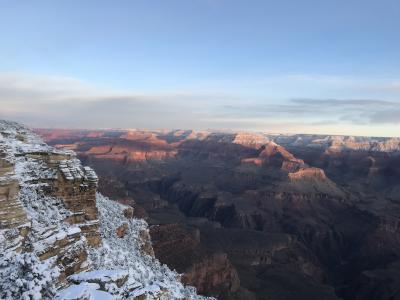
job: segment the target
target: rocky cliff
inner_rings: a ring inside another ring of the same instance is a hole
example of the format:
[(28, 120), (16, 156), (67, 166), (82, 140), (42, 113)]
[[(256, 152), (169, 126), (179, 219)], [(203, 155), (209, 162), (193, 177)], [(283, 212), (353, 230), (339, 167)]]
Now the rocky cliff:
[[(230, 132), (158, 131), (110, 130), (60, 133), (50, 130), (38, 130), (55, 147), (62, 145), (76, 150), (80, 158), (96, 170), (100, 177), (99, 189), (107, 195), (132, 206), (150, 222), (155, 255), (161, 261), (185, 274), (184, 280), (205, 293), (221, 299), (365, 299), (388, 300), (399, 296), (398, 286), (400, 279), (399, 257), (400, 249), (400, 149), (399, 138), (385, 138), (308, 135), (274, 135)], [(173, 155), (149, 159), (127, 159), (122, 162), (115, 159), (122, 150), (114, 151), (108, 159), (91, 151), (99, 145), (123, 150), (125, 156), (130, 157), (130, 151), (142, 151), (148, 157), (156, 157), (160, 149), (168, 150)]]
[(83, 167), (72, 151), (66, 150), (57, 150), (45, 144), (25, 127), (12, 122), (0, 121), (0, 299), (202, 299), (193, 288), (184, 286), (180, 280), (180, 276), (155, 260), (146, 221), (133, 218), (132, 209), (110, 200), (97, 193), (98, 179), (95, 172), (89, 167)]
[(265, 135), (270, 139), (284, 146), (306, 147), (326, 150), (330, 152), (337, 152), (354, 150), (372, 152), (386, 152), (388, 153), (400, 151), (400, 138), (396, 137), (376, 137), (354, 136), (328, 135), (297, 134), (277, 135), (269, 135)]

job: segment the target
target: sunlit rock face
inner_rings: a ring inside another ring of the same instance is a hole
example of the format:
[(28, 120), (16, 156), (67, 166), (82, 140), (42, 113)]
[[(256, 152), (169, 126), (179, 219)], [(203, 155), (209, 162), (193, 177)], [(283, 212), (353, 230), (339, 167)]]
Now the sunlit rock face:
[(373, 137), (351, 136), (327, 135), (297, 134), (275, 135), (267, 135), (268, 138), (283, 146), (292, 146), (305, 147), (317, 149), (321, 149), (334, 152), (346, 151), (353, 150), (371, 152), (396, 152), (400, 151), (400, 138)]
[(39, 138), (24, 126), (12, 122), (0, 121), (0, 299), (98, 299), (134, 299), (138, 298), (155, 299), (201, 299), (193, 288), (184, 286), (180, 281), (178, 274), (161, 265), (155, 258), (146, 221), (134, 218), (134, 210), (105, 198), (97, 192), (98, 177), (91, 167), (83, 167), (73, 151), (56, 149), (47, 145)]
[[(85, 131), (82, 142), (82, 132), (63, 132), (60, 136), (50, 131), (43, 131), (52, 144), (76, 149), (80, 158), (96, 170), (100, 176), (99, 187), (102, 192), (134, 207), (134, 215), (144, 216), (151, 225), (154, 253), (157, 258), (183, 273), (186, 280), (208, 294), (223, 299), (363, 299), (374, 291), (373, 299), (382, 300), (393, 294), (400, 277), (399, 261), (400, 245), (399, 221), (400, 209), (400, 150), (397, 138), (384, 138), (306, 135), (287, 135), (255, 133), (213, 132), (197, 132), (190, 130), (168, 131)], [(136, 159), (120, 161), (101, 156), (92, 148), (100, 146), (107, 148), (113, 145), (124, 145), (127, 157), (139, 148), (154, 153), (155, 159)], [(161, 148), (175, 154), (169, 156), (157, 156)]]

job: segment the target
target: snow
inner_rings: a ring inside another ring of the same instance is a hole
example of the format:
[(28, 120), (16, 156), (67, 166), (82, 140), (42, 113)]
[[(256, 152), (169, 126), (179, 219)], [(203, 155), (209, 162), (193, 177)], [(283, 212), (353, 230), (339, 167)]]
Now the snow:
[[(99, 224), (102, 243), (98, 248), (89, 247), (79, 225), (71, 225), (63, 220), (76, 214), (67, 209), (62, 199), (48, 195), (48, 190), (53, 187), (48, 183), (57, 179), (57, 170), (48, 166), (43, 159), (36, 159), (38, 153), (63, 155), (72, 158), (61, 163), (62, 167), (60, 171), (68, 179), (74, 180), (84, 177), (91, 183), (97, 181), (97, 176), (91, 168), (81, 166), (74, 153), (70, 151), (58, 150), (46, 145), (26, 128), (16, 123), (0, 121), (0, 147), (6, 151), (7, 160), (14, 165), (14, 172), (7, 174), (7, 179), (18, 180), (20, 186), (19, 199), (27, 215), (30, 231), (25, 241), (26, 245), (32, 252), (20, 254), (16, 251), (22, 240), (17, 229), (0, 230), (0, 298), (5, 300), (24, 299), (36, 300), (41, 299), (50, 299), (69, 300), (76, 299), (115, 300), (130, 299), (135, 295), (142, 295), (149, 299), (207, 299), (198, 295), (193, 287), (185, 287), (180, 281), (180, 275), (144, 252), (142, 247), (146, 241), (142, 240), (142, 231), (148, 231), (148, 224), (142, 219), (126, 219), (123, 214), (125, 207), (99, 194), (96, 195), (99, 220), (88, 221), (82, 225)], [(72, 242), (62, 251), (72, 259), (74, 253), (87, 252), (88, 258), (81, 266), (89, 271), (69, 276), (68, 283), (56, 288), (57, 279), (62, 269), (59, 268), (55, 257), (40, 261), (39, 257), (55, 247), (56, 242), (65, 239)], [(123, 238), (116, 237), (116, 229), (123, 223), (128, 223), (128, 228)]]
[(106, 283), (120, 280), (128, 276), (128, 272), (125, 270), (96, 270), (94, 271), (88, 272), (84, 272), (68, 277), (73, 281), (81, 282), (84, 281), (98, 281)]
[[(186, 299), (204, 299), (206, 298), (198, 295), (193, 287), (185, 287), (180, 281), (180, 275), (174, 271), (170, 270), (166, 265), (162, 265), (158, 260), (144, 253), (141, 249), (143, 242), (140, 237), (141, 231), (148, 231), (148, 225), (143, 219), (128, 219), (124, 217), (123, 211), (126, 207), (109, 199), (98, 193), (96, 201), (99, 214), (100, 231), (103, 241), (101, 247), (89, 249), (89, 257), (95, 269), (102, 269), (127, 270), (129, 275), (127, 282), (115, 293), (116, 299), (126, 299), (132, 292), (126, 292), (132, 289), (134, 294), (146, 295), (148, 299)], [(118, 238), (115, 233), (116, 229), (124, 223), (128, 223), (129, 227), (126, 231), (124, 238)]]
[(8, 300), (23, 299), (37, 300), (53, 298), (56, 293), (55, 280), (59, 275), (58, 269), (53, 267), (54, 262), (52, 259), (46, 260), (41, 262), (34, 253), (29, 253), (19, 254), (9, 250), (0, 257), (0, 299)]
[(82, 232), (80, 231), (82, 230), (78, 227), (71, 227), (73, 228), (69, 228), (67, 234), (69, 236)]
[(151, 286), (147, 286), (147, 287), (135, 290), (128, 296), (132, 297), (137, 297), (146, 294), (156, 295), (160, 290), (160, 287), (157, 285), (149, 285)]
[(84, 282), (77, 285), (73, 285), (65, 289), (58, 295), (56, 299), (61, 300), (78, 300), (76, 299), (85, 300), (114, 300), (115, 298), (110, 294), (106, 292), (97, 290), (100, 288), (98, 284), (92, 283), (88, 283)]

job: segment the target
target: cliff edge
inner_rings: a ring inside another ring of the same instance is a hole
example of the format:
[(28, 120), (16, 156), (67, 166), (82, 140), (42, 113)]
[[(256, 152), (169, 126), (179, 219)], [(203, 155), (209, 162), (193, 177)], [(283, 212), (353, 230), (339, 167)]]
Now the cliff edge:
[(56, 149), (47, 145), (27, 128), (14, 122), (0, 121), (0, 299), (7, 299), (133, 299), (206, 299), (198, 294), (194, 288), (184, 286), (180, 280), (180, 275), (161, 264), (154, 257), (147, 224), (144, 220), (133, 218), (132, 209), (112, 201), (96, 192), (98, 179), (94, 171), (88, 167), (83, 167), (73, 151)]

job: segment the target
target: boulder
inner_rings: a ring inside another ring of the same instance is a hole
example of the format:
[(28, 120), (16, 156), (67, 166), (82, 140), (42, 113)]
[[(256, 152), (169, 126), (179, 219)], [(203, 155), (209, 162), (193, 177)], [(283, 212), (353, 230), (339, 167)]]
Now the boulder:
[(116, 230), (116, 233), (119, 238), (123, 238), (125, 235), (126, 230), (130, 227), (129, 226), (128, 223), (123, 223), (123, 224), (119, 226)]

